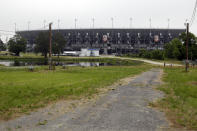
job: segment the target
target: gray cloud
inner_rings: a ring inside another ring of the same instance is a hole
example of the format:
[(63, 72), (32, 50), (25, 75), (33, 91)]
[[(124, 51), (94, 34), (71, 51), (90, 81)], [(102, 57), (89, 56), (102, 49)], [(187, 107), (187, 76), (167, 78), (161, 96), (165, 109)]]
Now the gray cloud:
[[(111, 23), (110, 18), (114, 16), (114, 26), (117, 28), (129, 28), (129, 18), (132, 17), (133, 19), (133, 28), (149, 28), (149, 19), (152, 18), (152, 26), (155, 28), (167, 28), (167, 19), (170, 18), (170, 28), (184, 28), (184, 23), (186, 19), (190, 19), (195, 4), (195, 0), (0, 0), (0, 14), (1, 19), (0, 24), (0, 30), (14, 30), (14, 23), (17, 23), (17, 30), (27, 30), (27, 22), (31, 20), (30, 29), (36, 29), (43, 28), (43, 21), (45, 20), (48, 22), (53, 22), (53, 28), (57, 28), (57, 22), (60, 18), (60, 28), (74, 28), (74, 19), (77, 18), (78, 19), (77, 26), (79, 28), (89, 28), (93, 26), (91, 20), (94, 16), (95, 20), (95, 28), (111, 28)], [(197, 34), (197, 20), (195, 20), (193, 25), (191, 29), (193, 33)], [(3, 32), (0, 32), (0, 35), (3, 36)]]

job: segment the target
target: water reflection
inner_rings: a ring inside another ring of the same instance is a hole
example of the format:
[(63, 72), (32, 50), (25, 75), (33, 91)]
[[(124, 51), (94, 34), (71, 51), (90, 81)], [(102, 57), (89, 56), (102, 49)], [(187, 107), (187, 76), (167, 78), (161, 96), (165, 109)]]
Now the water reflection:
[[(32, 65), (35, 66), (48, 65), (48, 61), (47, 60), (45, 61), (21, 61), (15, 60), (17, 61), (0, 60), (0, 65), (9, 66), (7, 67), (12, 66), (28, 66)], [(69, 66), (82, 66), (86, 67), (95, 66), (106, 66), (111, 64), (96, 62), (74, 62), (58, 61), (53, 61), (53, 64), (57, 66), (64, 66), (62, 65)]]

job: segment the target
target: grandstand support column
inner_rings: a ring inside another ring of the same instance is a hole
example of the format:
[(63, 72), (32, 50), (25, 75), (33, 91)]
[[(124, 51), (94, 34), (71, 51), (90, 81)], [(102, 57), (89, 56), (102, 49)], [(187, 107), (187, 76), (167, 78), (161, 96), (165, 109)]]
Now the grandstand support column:
[(104, 53), (103, 51), (104, 55), (108, 55), (108, 50), (106, 45), (107, 41), (103, 41), (103, 45)]
[(104, 55), (108, 55), (108, 52), (106, 47), (104, 47)]

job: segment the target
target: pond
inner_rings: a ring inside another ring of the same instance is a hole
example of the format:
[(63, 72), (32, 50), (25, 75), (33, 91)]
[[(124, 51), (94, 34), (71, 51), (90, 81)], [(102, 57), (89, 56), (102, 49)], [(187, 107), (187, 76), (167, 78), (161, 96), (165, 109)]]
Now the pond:
[[(7, 66), (7, 67), (16, 66), (37, 66), (48, 65), (48, 61), (41, 60), (39, 61), (29, 61), (13, 60), (0, 60), (0, 65)], [(57, 66), (64, 66), (62, 65), (69, 66), (83, 66), (87, 67), (94, 66), (109, 66), (113, 64), (101, 62), (77, 62), (61, 61), (53, 61), (53, 64)]]

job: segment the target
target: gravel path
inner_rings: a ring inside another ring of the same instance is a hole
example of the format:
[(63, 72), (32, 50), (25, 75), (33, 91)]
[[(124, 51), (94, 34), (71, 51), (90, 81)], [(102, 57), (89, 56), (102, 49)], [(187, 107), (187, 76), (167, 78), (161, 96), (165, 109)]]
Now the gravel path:
[(127, 85), (121, 86), (115, 89), (110, 91), (105, 95), (99, 99), (97, 101), (84, 106), (79, 106), (73, 111), (56, 115), (56, 117), (46, 117), (46, 113), (42, 113), (36, 112), (30, 115), (25, 116), (6, 122), (0, 122), (0, 131), (10, 131), (14, 130), (23, 131), (159, 131), (168, 130), (169, 125), (164, 116), (164, 114), (154, 109), (148, 107), (149, 103), (161, 97), (162, 97), (162, 93), (153, 88), (159, 84), (160, 84), (160, 77), (163, 70), (157, 69), (153, 69), (138, 76)]
[[(151, 60), (142, 59), (138, 58), (140, 59), (136, 58), (129, 58), (123, 57), (109, 56), (101, 56), (104, 58), (116, 58), (128, 60), (135, 60), (140, 61), (151, 64), (155, 65), (164, 66), (164, 62), (163, 64), (163, 62), (159, 62)], [(176, 64), (167, 62), (166, 63), (165, 65), (168, 66), (179, 66), (177, 67), (184, 66), (180, 64)]]
[[(133, 58), (124, 58), (118, 57), (121, 59), (127, 59), (140, 61), (151, 64), (155, 65), (164, 66), (164, 63), (160, 62), (158, 62), (150, 60), (141, 59)], [(166, 66), (184, 66), (182, 65), (178, 64), (166, 63)]]

